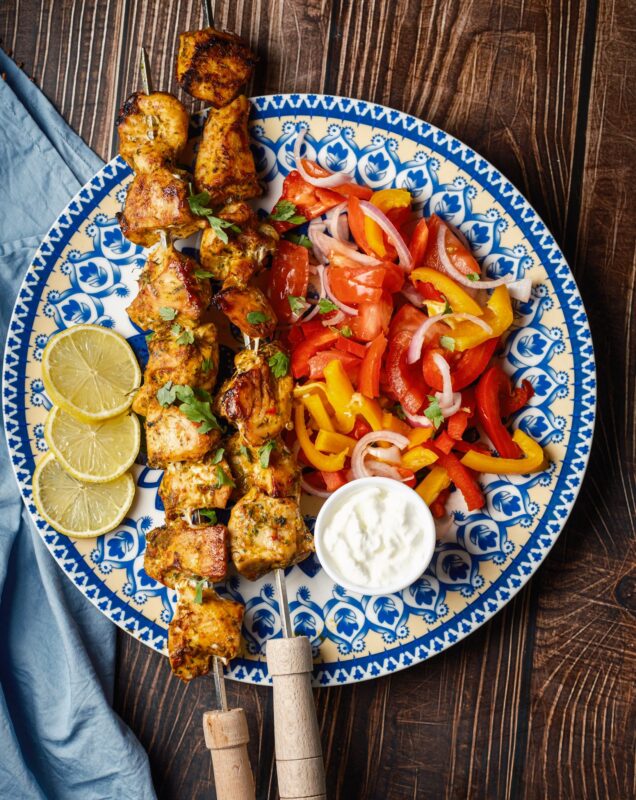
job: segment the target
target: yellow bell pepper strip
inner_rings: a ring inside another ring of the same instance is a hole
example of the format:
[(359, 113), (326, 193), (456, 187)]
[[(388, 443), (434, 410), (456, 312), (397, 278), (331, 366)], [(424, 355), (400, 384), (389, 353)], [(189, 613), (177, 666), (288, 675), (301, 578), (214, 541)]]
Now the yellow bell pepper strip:
[(482, 308), (463, 288), (447, 275), (431, 268), (417, 268), (411, 272), (410, 279), (414, 284), (418, 281), (432, 284), (439, 292), (445, 296), (454, 313), (469, 313), (476, 316), (481, 316), (485, 312)]
[(509, 293), (505, 285), (501, 285), (494, 290), (481, 317), (492, 329), (492, 333), (487, 332), (477, 325), (469, 321), (463, 321), (453, 331), (452, 337), (455, 342), (455, 351), (463, 351), (476, 346), (490, 339), (497, 338), (503, 334), (511, 325), (513, 321), (513, 312)]
[(481, 473), (502, 474), (526, 474), (541, 471), (547, 464), (544, 452), (540, 445), (518, 428), (513, 435), (513, 440), (523, 451), (524, 457), (519, 459), (501, 458), (471, 450), (460, 460), (463, 465)]
[(424, 479), (415, 489), (415, 490), (429, 506), (434, 502), (442, 491), (449, 487), (451, 481), (446, 470), (441, 467), (434, 467)]
[(439, 458), (433, 451), (428, 448), (419, 445), (408, 450), (402, 455), (401, 464), (404, 467), (410, 469), (414, 472), (431, 465)]
[(355, 392), (354, 388), (340, 360), (335, 359), (325, 365), (324, 374), (329, 402), (334, 410), (337, 426), (342, 433), (351, 433), (355, 424), (356, 414), (349, 409), (350, 402)]
[(325, 382), (314, 381), (301, 384), (297, 384), (293, 390), (293, 396), (296, 398), (302, 397), (308, 394), (322, 394), (324, 399), (327, 400), (327, 391)]
[[(408, 208), (411, 204), (411, 193), (404, 189), (387, 189), (378, 191), (372, 195), (370, 202), (386, 214), (387, 211), (396, 208)], [(365, 217), (365, 233), (367, 242), (370, 248), (382, 259), (387, 253), (382, 230), (375, 221)]]
[(377, 401), (368, 398), (356, 391), (353, 395), (349, 404), (349, 410), (353, 413), (354, 417), (360, 415), (367, 421), (374, 431), (383, 430), (383, 412)]
[(400, 419), (396, 416), (387, 411), (383, 411), (382, 418), (382, 429), (400, 433), (408, 437), (413, 429), (405, 422)]
[(406, 449), (409, 449), (418, 446), (430, 440), (435, 432), (433, 425), (432, 427), (416, 428), (412, 429), (407, 435), (409, 439), (409, 444)]
[(343, 468), (347, 454), (347, 450), (343, 450), (337, 454), (327, 454), (320, 452), (311, 440), (305, 422), (305, 409), (303, 403), (296, 403), (294, 413), (295, 432), (301, 448), (305, 456), (310, 463), (318, 469), (327, 472), (334, 472)]
[(335, 428), (326, 410), (321, 398), (319, 394), (308, 394), (302, 397), (302, 401), (319, 429), (323, 429), (329, 431), (335, 431)]
[(331, 431), (319, 429), (315, 442), (317, 449), (323, 452), (337, 454), (345, 450), (350, 457), (357, 442), (355, 438)]

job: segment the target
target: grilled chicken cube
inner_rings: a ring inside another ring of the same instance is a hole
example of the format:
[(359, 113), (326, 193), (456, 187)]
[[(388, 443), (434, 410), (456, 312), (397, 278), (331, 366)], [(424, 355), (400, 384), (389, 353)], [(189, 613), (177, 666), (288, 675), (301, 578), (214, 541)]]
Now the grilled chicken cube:
[(129, 316), (134, 323), (143, 329), (152, 329), (165, 324), (168, 320), (161, 313), (161, 309), (169, 309), (175, 312), (175, 321), (180, 324), (199, 321), (204, 312), (210, 304), (211, 288), (208, 279), (198, 279), (195, 274), (199, 267), (196, 261), (170, 246), (157, 250), (148, 260), (139, 281), (139, 292), (127, 310)]
[(117, 216), (123, 235), (132, 242), (147, 247), (159, 242), (161, 229), (173, 238), (185, 238), (207, 226), (207, 222), (204, 218), (194, 215), (190, 208), (188, 201), (190, 191), (186, 173), (165, 167), (159, 167), (150, 172), (141, 172), (136, 175), (128, 187), (124, 210)]
[(215, 207), (231, 200), (243, 200), (259, 196), (263, 192), (257, 179), (254, 161), (249, 145), (247, 122), (249, 113), (249, 101), (242, 94), (226, 107), (210, 111), (205, 125), (196, 160), (194, 172), (195, 183), (198, 192), (207, 191), (210, 196), (210, 204)]
[(269, 301), (262, 291), (256, 286), (224, 286), (224, 288), (213, 297), (213, 303), (221, 311), (245, 334), (251, 338), (265, 338), (273, 335), (277, 322), (277, 317)]
[(271, 498), (256, 487), (252, 487), (233, 507), (228, 525), (232, 560), (239, 573), (250, 580), (255, 580), (274, 569), (287, 567), (302, 561), (314, 551), (313, 538), (306, 526), (297, 502), (291, 498)]
[[(153, 334), (148, 343), (149, 356), (144, 376), (144, 383), (133, 400), (133, 411), (145, 417), (148, 401), (168, 380), (177, 385), (187, 385), (211, 392), (216, 382), (219, 362), (219, 350), (216, 327), (211, 321), (191, 328), (187, 327), (175, 329), (163, 327)], [(189, 334), (192, 334), (193, 342), (188, 341)]]
[(157, 167), (175, 163), (187, 144), (189, 120), (188, 112), (179, 100), (171, 94), (160, 92), (148, 94), (136, 92), (127, 99), (122, 106), (116, 121), (120, 140), (119, 153), (135, 172), (148, 172)]
[(214, 430), (201, 434), (199, 423), (192, 421), (174, 405), (163, 407), (153, 395), (146, 405), (146, 443), (148, 466), (155, 468), (164, 468), (174, 461), (197, 461), (201, 459), (219, 443), (221, 436), (220, 431)]
[(215, 280), (225, 281), (227, 285), (246, 286), (251, 277), (259, 271), (268, 256), (275, 252), (278, 236), (273, 228), (266, 223), (259, 223), (255, 214), (242, 223), (239, 235), (230, 233), (227, 243), (222, 242), (212, 228), (207, 228), (202, 235), (200, 247), (200, 260), (203, 267), (214, 275)]
[(277, 437), (285, 427), (290, 426), (291, 416), (293, 381), (291, 375), (287, 374), (281, 378), (277, 378), (273, 375), (268, 362), (284, 351), (279, 343), (268, 343), (261, 347), (258, 352), (244, 350), (238, 353), (235, 358), (236, 373), (223, 384), (216, 401), (215, 410), (238, 428), (247, 444), (258, 447)]
[(232, 473), (228, 463), (224, 458), (219, 459), (216, 453), (208, 453), (202, 460), (191, 463), (187, 462), (182, 463), (174, 462), (167, 465), (159, 490), (159, 494), (163, 502), (167, 520), (183, 518), (190, 522), (193, 512), (200, 509), (225, 508), (230, 498), (233, 488)]
[(178, 600), (174, 615), (169, 625), (168, 648), (171, 668), (178, 677), (187, 682), (198, 676), (209, 672), (214, 656), (226, 660), (234, 658), (239, 652), (241, 640), (241, 629), (245, 606), (233, 600), (221, 598), (214, 590), (203, 588), (199, 603), (196, 588), (186, 582), (179, 582), (177, 586)]
[(176, 68), (176, 78), (183, 89), (193, 97), (207, 101), (217, 108), (225, 106), (238, 95), (242, 87), (249, 79), (257, 60), (254, 54), (243, 40), (233, 33), (207, 28), (202, 30), (190, 31), (180, 34)]
[(300, 491), (300, 472), (295, 458), (280, 437), (264, 445), (269, 452), (269, 459), (266, 467), (262, 465), (262, 451), (245, 444), (240, 434), (236, 433), (227, 440), (225, 452), (239, 491), (244, 495), (253, 485), (271, 497), (292, 497), (299, 501)]
[(144, 558), (144, 569), (148, 576), (168, 587), (175, 588), (176, 582), (183, 580), (206, 580), (211, 582), (224, 580), (227, 572), (228, 554), (228, 531), (224, 525), (213, 525), (202, 527), (192, 527), (183, 522), (174, 522), (154, 529), (147, 534)]

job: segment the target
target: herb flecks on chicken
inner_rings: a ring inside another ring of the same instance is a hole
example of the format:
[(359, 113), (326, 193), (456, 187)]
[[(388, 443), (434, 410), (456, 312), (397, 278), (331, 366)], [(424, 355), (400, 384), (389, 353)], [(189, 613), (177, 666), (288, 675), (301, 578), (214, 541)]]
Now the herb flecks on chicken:
[(280, 437), (270, 440), (259, 448), (245, 444), (240, 434), (236, 433), (226, 441), (225, 455), (230, 466), (239, 491), (244, 494), (252, 487), (256, 487), (271, 497), (290, 497), (298, 501), (300, 497), (300, 472), (295, 458)]
[(168, 464), (165, 470), (159, 492), (164, 505), (167, 520), (181, 518), (190, 521), (195, 510), (225, 508), (230, 499), (234, 486), (230, 465), (223, 456), (223, 448), (218, 448), (196, 462), (173, 462)]
[(213, 525), (194, 528), (182, 521), (175, 521), (152, 530), (146, 535), (146, 548), (144, 560), (144, 568), (148, 576), (171, 588), (175, 588), (176, 584), (179, 580), (190, 579), (198, 582), (204, 580), (213, 582), (223, 580), (227, 572), (228, 550), (228, 531), (224, 525)]
[(171, 94), (160, 92), (146, 94), (136, 91), (123, 103), (116, 121), (120, 140), (119, 153), (135, 172), (150, 172), (157, 168), (176, 164), (187, 143), (188, 138), (189, 116), (184, 106)]

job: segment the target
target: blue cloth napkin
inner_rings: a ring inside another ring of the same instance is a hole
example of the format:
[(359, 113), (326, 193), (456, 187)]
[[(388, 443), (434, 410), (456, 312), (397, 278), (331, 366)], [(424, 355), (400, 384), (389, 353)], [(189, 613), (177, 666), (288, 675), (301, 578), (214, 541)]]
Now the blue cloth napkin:
[[(136, 738), (111, 708), (115, 668), (115, 627), (66, 578), (38, 536), (21, 501), (4, 439), (1, 435), (0, 452), (0, 797), (4, 800), (87, 800), (112, 798), (155, 799), (147, 757)], [(0, 73), (6, 73), (6, 81), (0, 80), (0, 320), (1, 340), (5, 341), (12, 307), (22, 278), (44, 234), (73, 195), (103, 164), (67, 125), (32, 81), (0, 50)]]

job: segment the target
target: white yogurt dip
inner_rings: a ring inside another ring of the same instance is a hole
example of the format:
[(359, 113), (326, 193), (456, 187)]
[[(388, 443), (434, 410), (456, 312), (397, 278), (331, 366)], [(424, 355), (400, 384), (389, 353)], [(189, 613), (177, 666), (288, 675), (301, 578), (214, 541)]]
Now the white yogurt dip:
[(372, 477), (350, 482), (332, 494), (320, 510), (315, 527), (315, 538), (317, 554), (322, 566), (334, 581), (351, 590), (371, 594), (381, 594), (397, 591), (409, 585), (421, 575), (432, 559), (435, 542), (435, 528), (432, 516), (424, 501), (411, 488), (391, 479)]

